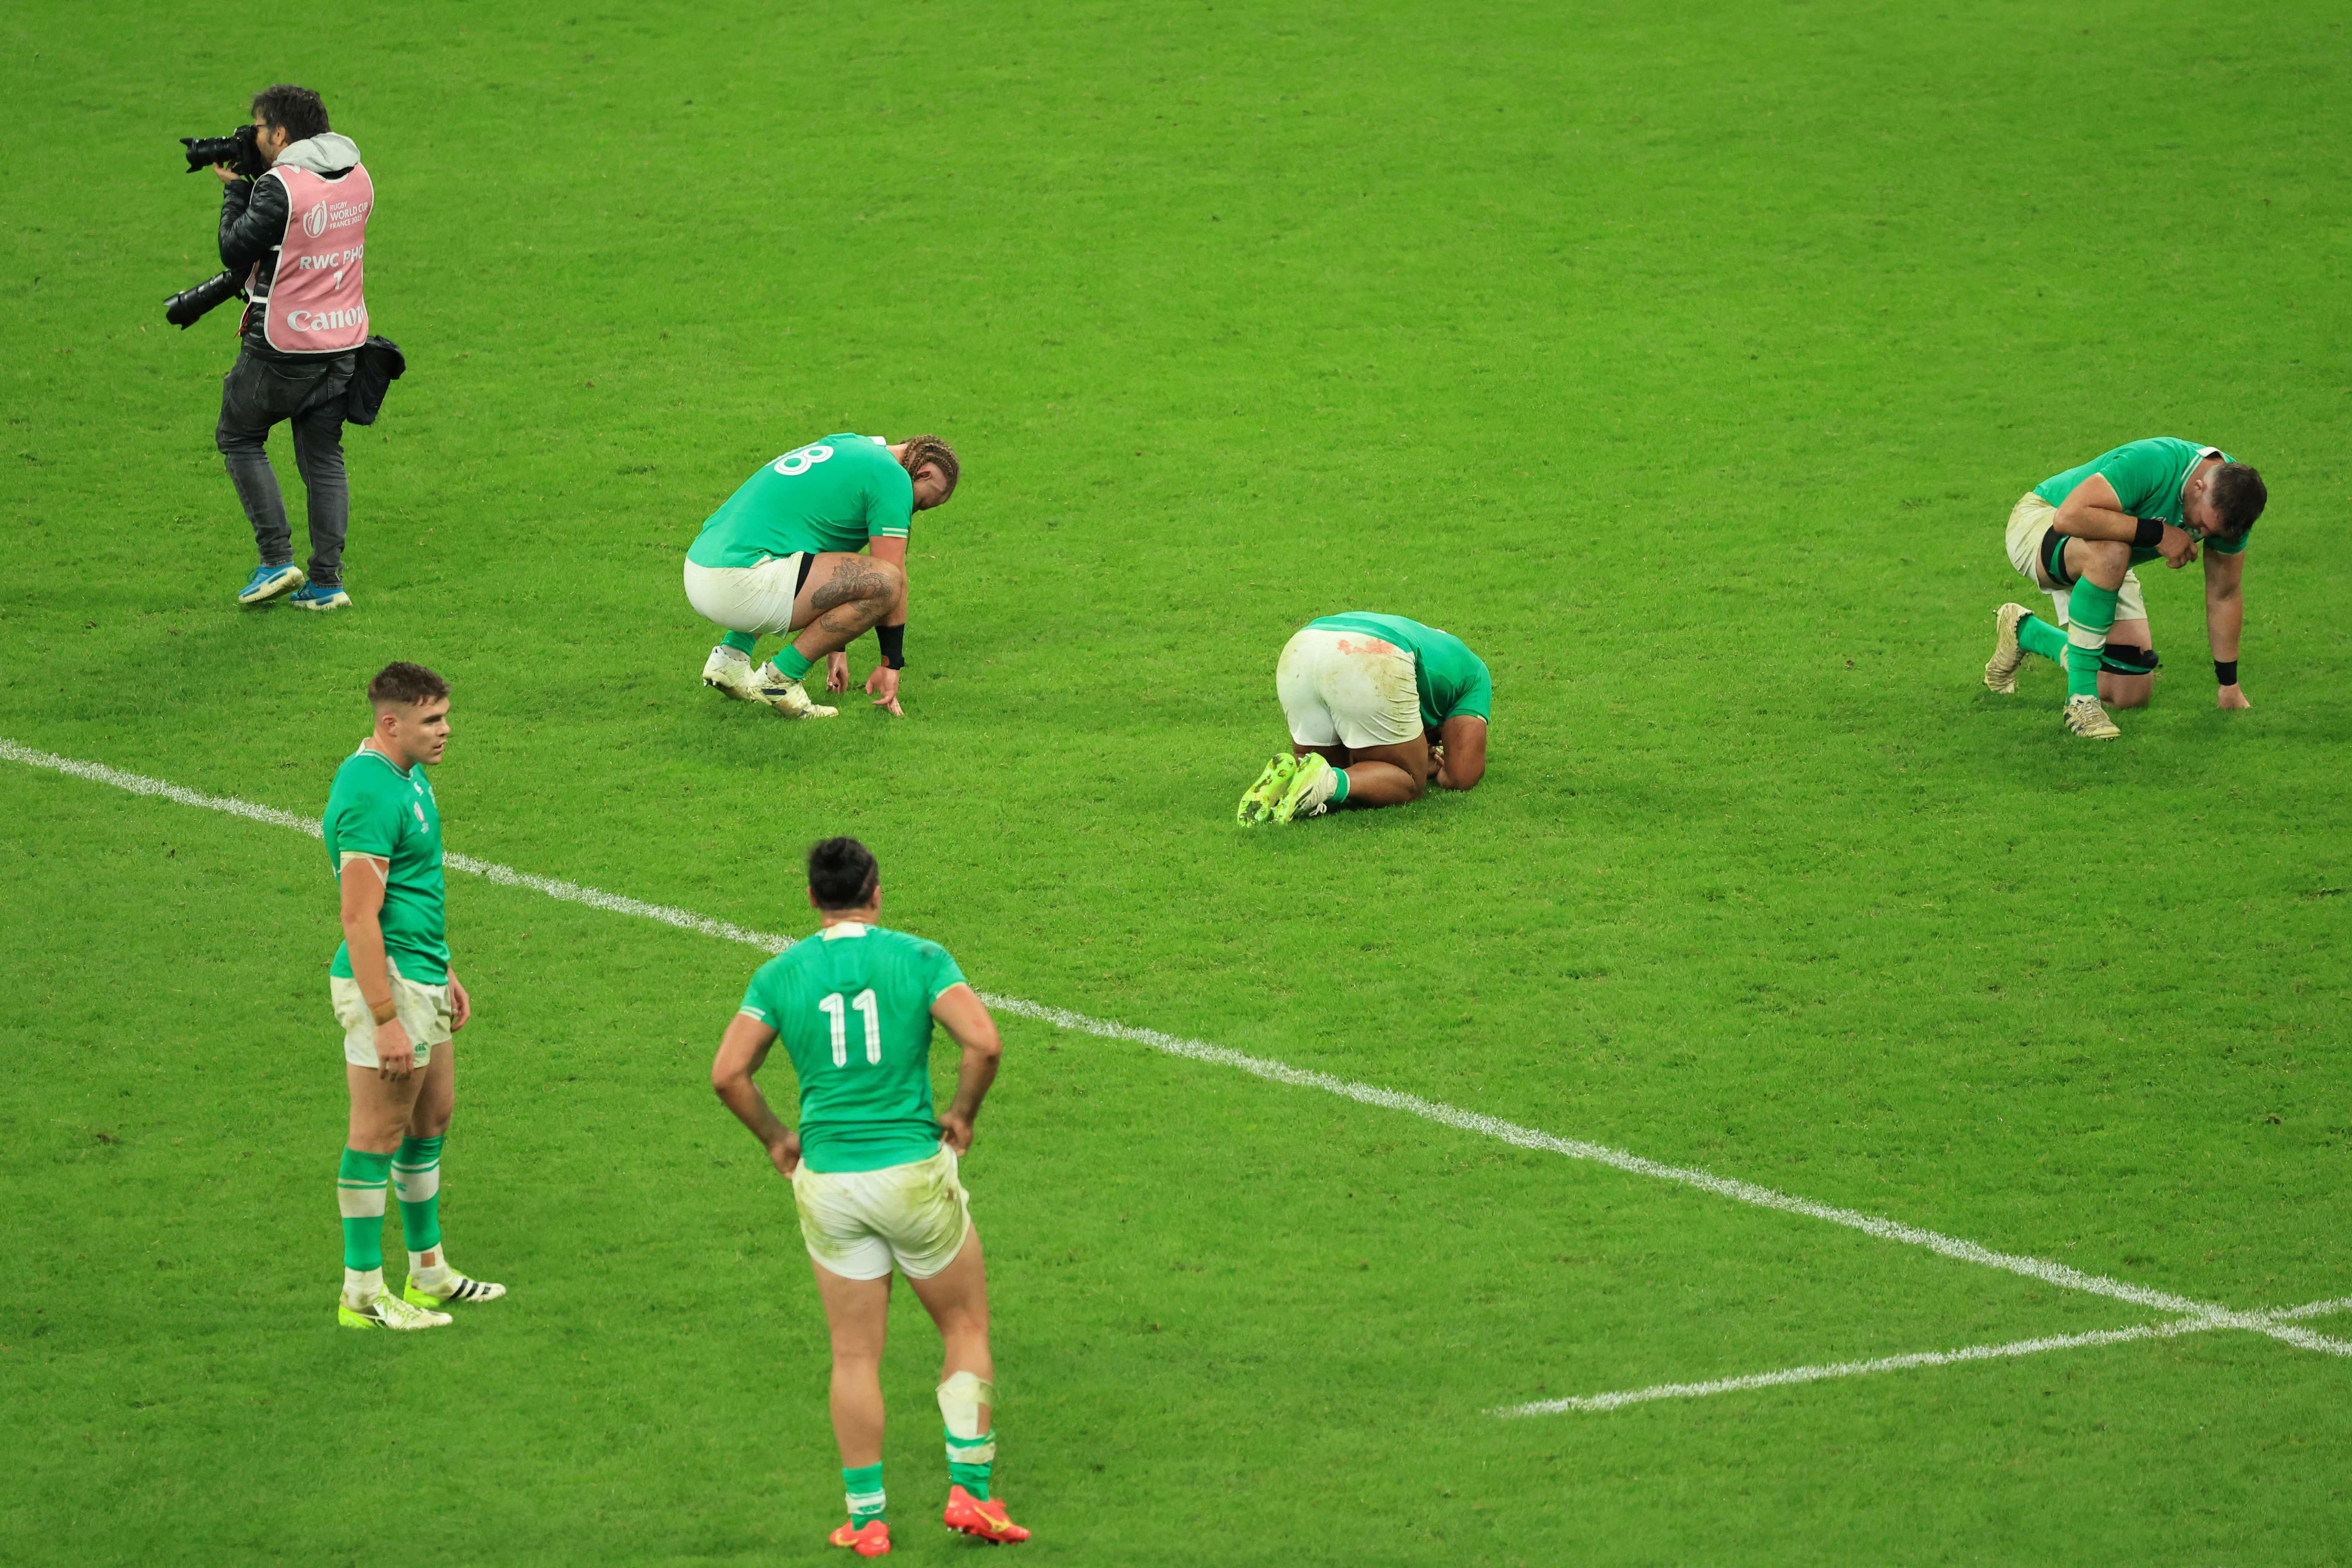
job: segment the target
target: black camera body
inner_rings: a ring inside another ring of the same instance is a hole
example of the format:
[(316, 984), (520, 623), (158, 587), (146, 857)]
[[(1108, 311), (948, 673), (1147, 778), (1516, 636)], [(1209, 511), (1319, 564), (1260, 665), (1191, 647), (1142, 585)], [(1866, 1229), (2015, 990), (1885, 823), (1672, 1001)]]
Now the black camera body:
[(257, 147), (257, 127), (247, 123), (227, 136), (202, 138), (180, 138), (185, 150), (186, 172), (193, 173), (224, 163), (230, 164), (237, 174), (248, 180), (258, 178), (269, 166)]

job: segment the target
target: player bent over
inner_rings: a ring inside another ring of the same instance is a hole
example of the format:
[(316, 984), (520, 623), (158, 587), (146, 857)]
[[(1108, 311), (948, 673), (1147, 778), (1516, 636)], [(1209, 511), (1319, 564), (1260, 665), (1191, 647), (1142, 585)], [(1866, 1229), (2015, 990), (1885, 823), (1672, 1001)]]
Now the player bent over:
[(1341, 806), (1380, 807), (1419, 800), (1430, 783), (1462, 792), (1475, 787), (1485, 772), (1492, 681), (1486, 665), (1456, 637), (1402, 616), (1348, 611), (1317, 619), (1293, 636), (1280, 655), (1276, 685), (1294, 743), (1292, 754), (1276, 758), (1244, 795), (1236, 813), (1240, 824), (1287, 823)]
[[(883, 660), (865, 683), (874, 705), (901, 715), (898, 694), (908, 605), (906, 560), (911, 513), (941, 505), (952, 495), (961, 472), (954, 452), (936, 436), (918, 436), (898, 444), (845, 432), (794, 449), (761, 468), (709, 517), (688, 550), (684, 569), (685, 592), (695, 611), (728, 630), (705, 664), (702, 682), (734, 699), (761, 701), (793, 718), (831, 718), (836, 710), (812, 702), (802, 680), (818, 657), (827, 658), (827, 689), (837, 693), (848, 686), (845, 645), (873, 626)], [(765, 665), (755, 668), (751, 659), (760, 636), (800, 633)]]
[[(948, 1527), (997, 1543), (1029, 1538), (991, 1495), (992, 1377), (983, 1256), (957, 1172), (1002, 1051), (993, 1019), (942, 946), (877, 925), (881, 899), (877, 861), (857, 840), (838, 837), (814, 845), (808, 858), (808, 891), (822, 928), (757, 970), (712, 1065), (712, 1086), (789, 1180), (832, 1339), (831, 1406), (850, 1518), (829, 1539), (868, 1558), (890, 1552), (882, 1474), (884, 1409), (879, 1376), (894, 1264), (934, 1320), (944, 1345), (939, 1388), (950, 1484), (944, 1516)], [(799, 1081), (799, 1130), (782, 1126), (752, 1080), (780, 1035)], [(947, 1112), (934, 1120), (928, 1067), (934, 1022), (944, 1026), (961, 1049), (957, 1092)]]
[(2015, 691), (2018, 670), (2030, 652), (2062, 662), (2067, 677), (2066, 728), (2083, 739), (2112, 739), (2121, 734), (2105, 707), (2139, 708), (2149, 700), (2157, 661), (2140, 584), (2132, 567), (2159, 558), (2178, 571), (2204, 552), (2206, 620), (2221, 710), (2247, 708), (2237, 669), (2242, 616), (2242, 555), (2250, 531), (2266, 505), (2266, 489), (2258, 471), (2214, 447), (2169, 437), (2136, 440), (2042, 482), (2015, 504), (2007, 528), (2006, 549), (2014, 569), (2052, 597), (2056, 624), (2041, 621), (2023, 604), (2003, 604), (1996, 612), (1996, 647), (1983, 672), (1986, 686), (2002, 694)]
[[(425, 767), (441, 760), (448, 735), (449, 688), (436, 673), (410, 662), (388, 664), (368, 685), (374, 729), (337, 771), (322, 821), (322, 837), (340, 885), (343, 941), (331, 966), (330, 991), (335, 1016), (342, 1026), (351, 1114), (337, 1185), (344, 1234), (344, 1281), (337, 1320), (346, 1328), (413, 1330), (448, 1325), (442, 1305), (498, 1300), (506, 1287), (467, 1278), (450, 1266), (441, 1237), (437, 1206), (440, 1154), (454, 1107), (454, 1034), (470, 1020), (470, 998), (452, 969), (445, 937), (442, 830)], [(399, 1200), (409, 1263), (404, 1300), (385, 1289), (381, 1268), (387, 1180)]]

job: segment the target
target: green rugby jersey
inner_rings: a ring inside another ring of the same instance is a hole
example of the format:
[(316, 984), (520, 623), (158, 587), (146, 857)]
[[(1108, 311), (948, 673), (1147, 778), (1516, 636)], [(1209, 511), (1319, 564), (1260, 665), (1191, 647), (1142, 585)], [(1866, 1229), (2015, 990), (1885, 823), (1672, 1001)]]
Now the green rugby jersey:
[[(2095, 472), (2106, 478), (2126, 512), (2140, 520), (2156, 519), (2176, 527), (2183, 527), (2185, 481), (2197, 464), (2210, 454), (2235, 461), (2218, 448), (2172, 437), (2155, 437), (2126, 443), (2089, 462), (2049, 478), (2032, 491), (2054, 506), (2063, 504), (2075, 489)], [(2243, 551), (2252, 529), (2231, 540), (2212, 538), (2202, 541), (2202, 547), (2216, 553), (2235, 554)], [(2158, 549), (2135, 547), (2131, 556), (2134, 565), (2161, 557)]]
[[(386, 951), (405, 980), (435, 985), (446, 980), (449, 954), (446, 942), (442, 831), (434, 795), (422, 763), (402, 772), (383, 752), (363, 745), (339, 765), (322, 820), (322, 836), (331, 866), (340, 879), (345, 853), (385, 857), (389, 861), (384, 900), (378, 918)], [(346, 978), (353, 976), (347, 942), (338, 946), (330, 973)]]
[(1423, 726), (1437, 727), (1449, 718), (1465, 714), (1490, 720), (1491, 680), (1487, 667), (1457, 637), (1401, 616), (1364, 612), (1345, 612), (1318, 618), (1308, 624), (1315, 628), (1362, 632), (1410, 651), (1415, 656), (1415, 679)]
[(940, 1146), (929, 1073), (932, 1003), (965, 978), (943, 946), (905, 933), (849, 921), (834, 924), (787, 950), (757, 970), (738, 1009), (777, 1030), (799, 1079), (799, 1131), (804, 1160), (819, 1173), (867, 1171), (929, 1159)]
[(688, 551), (688, 561), (705, 567), (744, 567), (801, 552), (856, 552), (874, 538), (905, 538), (908, 535), (913, 502), (912, 480), (881, 438), (843, 432), (796, 449), (762, 467), (708, 519)]

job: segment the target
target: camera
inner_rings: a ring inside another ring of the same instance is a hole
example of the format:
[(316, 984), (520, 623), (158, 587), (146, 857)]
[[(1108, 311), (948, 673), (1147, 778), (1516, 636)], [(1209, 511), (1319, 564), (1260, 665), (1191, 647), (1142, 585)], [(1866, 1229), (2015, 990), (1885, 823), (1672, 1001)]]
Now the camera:
[[(180, 138), (185, 151), (186, 171), (191, 174), (223, 163), (229, 164), (239, 176), (248, 180), (257, 179), (268, 166), (257, 145), (257, 127), (247, 123), (225, 137)], [(184, 330), (219, 305), (242, 294), (241, 279), (226, 269), (203, 282), (166, 299), (166, 321)]]
[(237, 174), (249, 180), (258, 178), (269, 166), (262, 156), (257, 143), (257, 129), (253, 124), (241, 125), (228, 136), (200, 138), (180, 138), (185, 150), (186, 172), (194, 173), (222, 163), (229, 163)]
[(243, 292), (241, 280), (234, 272), (224, 270), (205, 281), (168, 298), (166, 301), (166, 320), (184, 331), (215, 308)]

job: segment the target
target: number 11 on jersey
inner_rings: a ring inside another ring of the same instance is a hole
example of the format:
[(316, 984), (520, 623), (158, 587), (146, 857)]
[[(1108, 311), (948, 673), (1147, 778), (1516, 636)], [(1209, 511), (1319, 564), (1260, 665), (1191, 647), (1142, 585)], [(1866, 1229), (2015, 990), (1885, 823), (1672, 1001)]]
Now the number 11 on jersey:
[(845, 1002), (839, 993), (825, 996), (818, 1005), (829, 1022), (833, 1062), (835, 1067), (847, 1066), (846, 1013), (852, 1006), (863, 1015), (866, 1062), (877, 1066), (882, 1060), (881, 1035), (878, 1003), (875, 992), (869, 987)]

